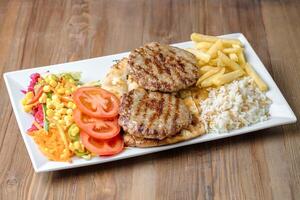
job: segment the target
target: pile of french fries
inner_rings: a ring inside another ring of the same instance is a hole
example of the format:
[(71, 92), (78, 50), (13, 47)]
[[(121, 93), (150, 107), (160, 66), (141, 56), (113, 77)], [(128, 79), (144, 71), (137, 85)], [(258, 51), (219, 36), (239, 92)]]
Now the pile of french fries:
[(260, 90), (267, 91), (268, 87), (266, 83), (262, 80), (249, 63), (245, 61), (243, 45), (239, 40), (235, 39), (226, 39), (220, 38), (213, 36), (204, 35), (196, 33), (192, 33), (191, 36), (191, 40), (195, 42), (195, 48), (191, 48), (185, 49), (195, 55), (198, 61), (200, 77), (199, 78), (196, 85), (199, 87), (204, 88), (216, 86), (220, 86), (233, 81), (245, 75), (248, 75), (252, 77)]

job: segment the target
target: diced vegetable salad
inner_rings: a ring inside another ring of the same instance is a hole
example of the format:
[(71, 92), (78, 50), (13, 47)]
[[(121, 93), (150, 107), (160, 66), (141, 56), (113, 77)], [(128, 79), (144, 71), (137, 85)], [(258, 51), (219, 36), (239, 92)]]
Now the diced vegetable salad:
[(29, 86), (22, 101), (24, 111), (33, 115), (34, 121), (31, 127), (27, 130), (28, 134), (32, 136), (35, 141), (39, 146), (40, 150), (51, 160), (60, 161), (70, 161), (70, 160), (74, 154), (87, 159), (91, 157), (91, 153), (84, 147), (79, 138), (80, 128), (74, 123), (73, 116), (73, 111), (76, 107), (71, 95), (77, 88), (79, 84), (78, 76), (68, 73), (58, 75), (50, 74), (46, 75), (43, 79), (40, 74), (31, 74), (31, 81)]
[(25, 95), (22, 101), (24, 111), (32, 115), (34, 119), (31, 127), (26, 131), (34, 140), (43, 154), (50, 160), (57, 161), (70, 161), (74, 155), (86, 159), (90, 159), (94, 155), (105, 156), (114, 155), (121, 152), (124, 148), (124, 142), (120, 132), (120, 127), (118, 123), (118, 119), (119, 99), (113, 94), (101, 88), (98, 82), (89, 83), (82, 85), (79, 73), (48, 74), (42, 77), (40, 74), (36, 73), (30, 76), (31, 80), (29, 85), (26, 91), (22, 90)]

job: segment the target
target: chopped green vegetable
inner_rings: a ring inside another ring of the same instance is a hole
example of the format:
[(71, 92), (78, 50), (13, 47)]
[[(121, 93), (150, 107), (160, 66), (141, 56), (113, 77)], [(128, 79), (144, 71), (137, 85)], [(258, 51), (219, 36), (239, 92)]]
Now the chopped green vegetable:
[(101, 87), (101, 82), (99, 79), (98, 81), (94, 81), (86, 83), (85, 83), (82, 85), (80, 86), (96, 86), (94, 87), (98, 86)]
[(78, 141), (79, 139), (79, 131), (80, 131), (78, 127), (74, 122), (69, 128), (68, 131), (68, 135), (72, 142), (74, 141)]
[(67, 73), (62, 73), (58, 75), (61, 77), (63, 77), (67, 79), (72, 79), (76, 81), (79, 81), (81, 77), (81, 72), (65, 72)]
[(47, 92), (46, 94), (48, 99), (49, 97), (51, 100), (53, 93), (54, 92)]
[(49, 122), (46, 116), (46, 111), (47, 109), (46, 104), (42, 104), (44, 119), (44, 127), (45, 131), (47, 131), (48, 133), (49, 129)]

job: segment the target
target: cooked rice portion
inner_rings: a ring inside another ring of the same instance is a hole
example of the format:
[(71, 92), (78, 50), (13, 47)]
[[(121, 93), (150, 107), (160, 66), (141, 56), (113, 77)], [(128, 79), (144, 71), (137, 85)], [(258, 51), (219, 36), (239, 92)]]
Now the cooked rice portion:
[(237, 80), (223, 86), (219, 88), (213, 88), (209, 90), (209, 94), (207, 99), (201, 102), (201, 106), (202, 110), (201, 117), (205, 123), (205, 128), (208, 133), (222, 133), (227, 132), (231, 130), (237, 129), (269, 119), (269, 107), (272, 102), (265, 94), (259, 90), (255, 83), (253, 79), (249, 77), (244, 77), (243, 79)]

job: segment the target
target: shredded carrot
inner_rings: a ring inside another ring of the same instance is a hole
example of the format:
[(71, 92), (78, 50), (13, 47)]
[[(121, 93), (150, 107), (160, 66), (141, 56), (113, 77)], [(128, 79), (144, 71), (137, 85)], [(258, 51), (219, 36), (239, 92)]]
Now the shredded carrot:
[(35, 121), (33, 123), (36, 128), (38, 128), (38, 130), (42, 130), (43, 129), (40, 125), (40, 124)]
[(38, 145), (43, 154), (48, 157), (48, 159), (56, 161), (70, 161), (73, 154), (67, 147), (66, 149), (66, 142), (69, 142), (67, 141), (63, 141), (59, 132), (57, 129), (52, 128), (48, 130), (50, 131), (48, 132), (47, 132), (43, 129), (31, 132), (33, 138)]
[(72, 98), (63, 96), (62, 98), (61, 96), (61, 99), (62, 101), (67, 103), (68, 102), (72, 102), (73, 101)]

